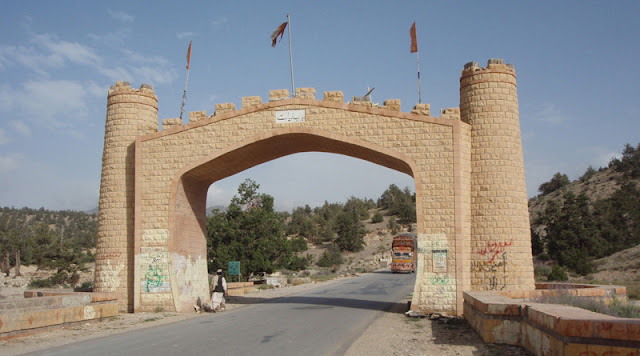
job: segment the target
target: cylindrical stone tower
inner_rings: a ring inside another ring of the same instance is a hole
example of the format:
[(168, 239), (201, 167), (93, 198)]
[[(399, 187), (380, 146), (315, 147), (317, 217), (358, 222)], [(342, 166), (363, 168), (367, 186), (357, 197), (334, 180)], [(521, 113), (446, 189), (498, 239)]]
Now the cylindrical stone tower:
[(501, 290), (534, 289), (534, 282), (528, 208), (520, 130), (517, 91), (515, 70), (512, 65), (505, 65), (502, 59), (490, 59), (486, 68), (480, 68), (476, 62), (467, 63), (463, 69), (460, 81), (460, 102), (461, 120), (471, 125), (471, 288), (475, 290)]
[(134, 277), (134, 197), (135, 141), (137, 136), (158, 131), (158, 100), (151, 85), (143, 84), (138, 91), (131, 88), (128, 82), (118, 82), (108, 92), (107, 108), (99, 204), (97, 246), (94, 291), (118, 293), (120, 312), (133, 311)]

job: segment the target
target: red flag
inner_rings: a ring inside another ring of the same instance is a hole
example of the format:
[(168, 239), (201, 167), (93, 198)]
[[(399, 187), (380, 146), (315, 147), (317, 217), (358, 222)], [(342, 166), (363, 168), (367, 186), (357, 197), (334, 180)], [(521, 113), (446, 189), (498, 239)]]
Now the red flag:
[(415, 22), (414, 22), (410, 30), (411, 42), (411, 46), (410, 53), (414, 53), (418, 51), (417, 37), (416, 34), (416, 26)]
[(285, 29), (288, 23), (289, 22), (284, 22), (274, 30), (270, 37), (272, 40), (272, 47), (275, 47), (277, 40), (277, 39), (279, 35), (281, 40), (282, 39), (284, 32)]
[(191, 55), (192, 41), (190, 41), (190, 44), (188, 48), (187, 57), (187, 64), (186, 69), (189, 70), (190, 68), (190, 59)]

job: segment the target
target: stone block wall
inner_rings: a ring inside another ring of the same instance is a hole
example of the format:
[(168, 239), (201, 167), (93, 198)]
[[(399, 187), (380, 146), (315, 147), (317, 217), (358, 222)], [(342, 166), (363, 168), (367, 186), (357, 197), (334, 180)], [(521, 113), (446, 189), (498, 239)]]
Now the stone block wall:
[(485, 342), (521, 346), (534, 355), (582, 355), (605, 356), (612, 355), (637, 356), (640, 351), (640, 319), (618, 318), (593, 312), (572, 306), (536, 303), (531, 300), (544, 295), (551, 295), (563, 293), (586, 298), (609, 299), (615, 297), (619, 300), (626, 300), (626, 291), (624, 287), (612, 286), (578, 285), (538, 285), (536, 290), (506, 292), (480, 291), (464, 292), (464, 317)]
[(40, 331), (47, 330), (51, 327), (60, 326), (68, 323), (83, 322), (118, 315), (118, 306), (115, 294), (101, 293), (78, 293), (43, 291), (34, 290), (25, 292), (25, 299), (0, 301), (0, 340), (4, 340), (28, 335)]

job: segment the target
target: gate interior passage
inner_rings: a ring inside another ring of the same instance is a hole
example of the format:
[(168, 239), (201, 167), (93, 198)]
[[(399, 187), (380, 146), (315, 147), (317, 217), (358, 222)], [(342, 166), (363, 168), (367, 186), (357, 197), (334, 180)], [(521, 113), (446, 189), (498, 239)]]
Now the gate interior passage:
[(515, 70), (498, 59), (491, 59), (485, 69), (472, 62), (465, 65), (460, 81), (460, 108), (443, 109), (439, 117), (431, 116), (429, 104), (417, 104), (410, 113), (400, 112), (400, 100), (388, 100), (379, 108), (364, 100), (345, 104), (342, 92), (324, 92), (324, 100), (316, 100), (314, 88), (298, 88), (292, 99), (287, 90), (271, 90), (268, 103), (255, 96), (242, 98), (242, 108), (236, 110), (233, 104), (217, 104), (213, 116), (202, 112), (190, 112), (188, 125), (177, 119), (165, 119), (159, 132), (157, 112), (157, 97), (149, 84), (133, 90), (127, 82), (118, 82), (108, 93), (100, 198), (95, 285), (96, 292), (117, 292), (121, 311), (190, 311), (197, 297), (206, 298), (208, 294), (206, 254), (206, 195), (208, 187), (214, 182), (265, 162), (294, 153), (314, 151), (341, 154), (369, 161), (413, 176), (415, 183), (418, 236), (417, 276), (411, 309), (460, 316), (463, 310), (463, 291), (490, 289), (534, 289), (529, 223), (519, 122)]

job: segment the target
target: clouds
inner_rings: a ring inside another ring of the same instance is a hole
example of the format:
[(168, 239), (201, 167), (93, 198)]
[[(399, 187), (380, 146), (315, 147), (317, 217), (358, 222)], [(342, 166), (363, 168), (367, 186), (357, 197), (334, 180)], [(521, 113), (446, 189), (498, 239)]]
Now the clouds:
[(195, 33), (193, 32), (180, 32), (176, 34), (176, 37), (181, 40), (185, 39), (186, 38), (191, 38), (195, 36)]
[(226, 24), (228, 21), (227, 17), (223, 16), (218, 16), (211, 21), (211, 24), (214, 26), (220, 26)]
[(125, 23), (131, 23), (135, 20), (134, 16), (123, 12), (115, 11), (108, 9), (107, 14), (112, 18), (118, 21)]
[(57, 62), (63, 63), (68, 62), (72, 64), (78, 64), (90, 66), (101, 66), (103, 61), (101, 57), (96, 54), (96, 50), (92, 48), (76, 42), (71, 42), (60, 39), (55, 35), (45, 34), (37, 34), (32, 38), (31, 42), (49, 51), (48, 57), (53, 59)]
[(43, 76), (50, 76), (49, 70), (62, 68), (67, 64), (71, 64), (91, 66), (98, 66), (102, 65), (102, 58), (96, 54), (94, 49), (76, 42), (71, 42), (59, 39), (57, 36), (49, 34), (36, 34), (31, 37), (26, 45), (7, 45), (0, 47), (0, 69), (5, 69), (9, 66), (23, 66)]
[(0, 178), (11, 173), (19, 168), (20, 162), (24, 160), (24, 156), (22, 154), (14, 153), (9, 153), (11, 154), (0, 155)]
[(12, 206), (19, 207), (26, 206), (34, 208), (42, 206), (51, 209), (87, 210), (93, 208), (97, 205), (99, 180), (81, 178), (76, 175), (71, 176), (62, 168), (58, 167), (56, 163), (42, 162), (37, 162), (20, 153), (11, 153), (9, 154), (0, 154), (0, 185), (3, 189), (0, 198), (0, 206)]
[(16, 131), (24, 136), (31, 136), (31, 129), (23, 122), (14, 120), (9, 122), (9, 125)]
[[(3, 127), (1, 142), (9, 142), (9, 129), (25, 136), (31, 136), (33, 126), (54, 130), (59, 129), (71, 129), (64, 131), (76, 137), (82, 137), (80, 125), (84, 123), (97, 103), (96, 99), (104, 97), (108, 88), (108, 84), (120, 80), (135, 82), (152, 83), (156, 85), (168, 84), (176, 79), (177, 73), (167, 58), (157, 55), (145, 55), (122, 46), (128, 36), (129, 31), (125, 30), (103, 36), (89, 35), (90, 40), (111, 42), (120, 44), (117, 48), (97, 47), (74, 40), (68, 40), (51, 33), (36, 33), (30, 30), (24, 32), (28, 35), (28, 40), (18, 45), (0, 43), (0, 72), (5, 72), (10, 69), (30, 73), (15, 78), (19, 81), (7, 81), (0, 85), (0, 112), (18, 118)], [(109, 10), (109, 16), (126, 24), (133, 22), (134, 17), (123, 13)], [(84, 73), (80, 77), (75, 73)]]
[(10, 140), (7, 136), (4, 130), (5, 129), (0, 128), (0, 146), (2, 146), (10, 142)]
[(131, 33), (131, 28), (119, 28), (117, 31), (104, 34), (99, 34), (91, 33), (87, 34), (87, 37), (97, 43), (107, 47), (116, 48), (123, 46), (128, 38), (129, 38)]
[(559, 124), (568, 121), (569, 118), (557, 108), (555, 104), (546, 102), (540, 105), (539, 110), (535, 115), (536, 119), (543, 121), (550, 124)]
[[(85, 120), (89, 112), (87, 99), (96, 93), (87, 91), (82, 84), (76, 81), (64, 80), (32, 80), (24, 82), (20, 88), (0, 89), (0, 93), (5, 99), (0, 105), (0, 112), (14, 112), (19, 117), (37, 126), (50, 129), (72, 128), (80, 121)], [(22, 134), (29, 135), (31, 131), (25, 122), (12, 121), (11, 126)]]

